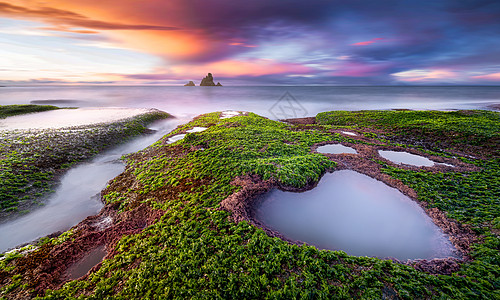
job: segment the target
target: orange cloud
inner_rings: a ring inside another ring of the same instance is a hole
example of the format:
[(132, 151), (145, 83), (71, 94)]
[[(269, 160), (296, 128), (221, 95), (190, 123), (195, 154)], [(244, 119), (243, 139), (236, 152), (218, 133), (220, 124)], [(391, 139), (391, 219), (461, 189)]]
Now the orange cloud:
[(500, 81), (500, 72), (496, 73), (494, 73), (483, 75), (473, 76), (470, 78), (477, 79), (483, 79), (491, 81)]
[(239, 50), (234, 50), (255, 47), (240, 41), (235, 41), (240, 47), (235, 47), (228, 42), (207, 32), (196, 23), (196, 18), (190, 18), (191, 7), (182, 1), (173, 0), (169, 1), (134, 2), (128, 2), (124, 4), (122, 0), (46, 0), (42, 2), (31, 0), (13, 0), (8, 3), (0, 2), (0, 15), (13, 18), (37, 20), (51, 25), (40, 29), (86, 34), (104, 34), (117, 48), (134, 49), (142, 52), (161, 56), (171, 63), (175, 61), (180, 62), (213, 61)]

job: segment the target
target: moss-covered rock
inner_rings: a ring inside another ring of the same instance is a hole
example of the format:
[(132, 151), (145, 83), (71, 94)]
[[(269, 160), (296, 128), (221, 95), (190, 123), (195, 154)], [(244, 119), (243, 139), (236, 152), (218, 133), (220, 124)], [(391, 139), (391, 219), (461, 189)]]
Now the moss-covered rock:
[[(75, 297), (98, 299), (107, 298), (167, 298), (242, 299), (268, 298), (277, 299), (315, 298), (322, 299), (380, 298), (399, 299), (433, 298), (454, 299), (494, 299), (499, 297), (500, 258), (498, 233), (495, 229), (499, 218), (498, 201), (499, 159), (471, 160), (481, 171), (450, 171), (445, 175), (439, 172), (422, 172), (378, 163), (383, 171), (413, 187), (421, 200), (429, 203), (459, 221), (470, 224), (483, 236), (473, 247), (473, 260), (462, 262), (458, 271), (448, 275), (433, 275), (410, 266), (376, 258), (350, 256), (340, 251), (319, 250), (310, 246), (301, 246), (268, 236), (264, 231), (244, 221), (234, 223), (229, 212), (221, 209), (221, 202), (240, 190), (237, 178), (255, 178), (285, 187), (300, 188), (317, 181), (325, 171), (336, 166), (329, 157), (310, 151), (313, 145), (328, 141), (368, 142), (344, 137), (332, 131), (336, 125), (317, 116), (322, 125), (298, 126), (272, 121), (251, 113), (222, 120), (219, 113), (211, 113), (200, 117), (174, 131), (171, 135), (181, 133), (195, 126), (209, 127), (206, 131), (187, 134), (185, 138), (172, 144), (166, 143), (168, 135), (150, 147), (130, 157), (126, 171), (114, 180), (103, 193), (107, 205), (102, 214), (113, 215), (114, 221), (110, 228), (122, 226), (120, 234), (105, 238), (109, 254), (99, 268), (82, 279), (66, 283), (52, 271), (37, 281), (37, 287), (30, 283), (33, 275), (24, 267), (28, 261), (34, 266), (40, 258), (41, 269), (51, 270), (51, 264), (57, 264), (62, 249), (77, 249), (84, 236), (88, 240), (107, 233), (112, 229), (96, 230), (89, 234), (90, 223), (75, 227), (70, 239), (53, 241), (22, 257), (10, 257), (0, 263), (0, 283), (2, 296), (9, 298), (38, 296), (49, 299), (59, 299)], [(335, 123), (354, 125), (358, 112), (337, 115)], [(500, 124), (485, 117), (484, 130), (493, 132)], [(485, 207), (474, 215), (473, 204)], [(124, 226), (133, 216), (135, 223), (134, 227)], [(391, 112), (376, 112), (377, 116), (391, 115)], [(435, 117), (430, 114), (428, 120), (431, 124)], [(369, 123), (363, 123), (363, 128), (370, 128)]]

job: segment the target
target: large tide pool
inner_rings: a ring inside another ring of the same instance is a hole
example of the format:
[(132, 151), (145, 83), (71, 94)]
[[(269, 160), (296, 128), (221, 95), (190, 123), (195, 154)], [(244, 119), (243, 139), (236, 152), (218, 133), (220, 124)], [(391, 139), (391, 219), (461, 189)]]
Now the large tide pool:
[(316, 187), (304, 192), (287, 192), (275, 189), (257, 198), (255, 218), (263, 223), (269, 228), (292, 240), (308, 243), (321, 249), (342, 250), (350, 255), (386, 258), (395, 258), (400, 260), (457, 257), (455, 249), (447, 237), (418, 204), (396, 189), (365, 175), (349, 170), (344, 170), (325, 174)]

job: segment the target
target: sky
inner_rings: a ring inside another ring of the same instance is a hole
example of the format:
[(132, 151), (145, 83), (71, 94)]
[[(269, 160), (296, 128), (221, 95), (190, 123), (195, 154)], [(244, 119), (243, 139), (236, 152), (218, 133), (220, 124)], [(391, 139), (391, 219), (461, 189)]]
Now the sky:
[(0, 85), (33, 84), (135, 84), (182, 85), (192, 79), (197, 85), (208, 72), (213, 73), (215, 79), (225, 85), (500, 85), (500, 1), (442, 0), (382, 0), (378, 1), (296, 0), (26, 0), (0, 0)]

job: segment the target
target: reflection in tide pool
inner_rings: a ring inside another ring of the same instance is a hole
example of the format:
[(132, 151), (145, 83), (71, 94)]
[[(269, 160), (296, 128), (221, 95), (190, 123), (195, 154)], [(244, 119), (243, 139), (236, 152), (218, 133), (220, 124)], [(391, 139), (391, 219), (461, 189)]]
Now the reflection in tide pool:
[(383, 150), (379, 150), (379, 155), (388, 160), (394, 163), (399, 164), (404, 164), (416, 166), (433, 166), (434, 162), (425, 157), (424, 157), (406, 152), (391, 151)]
[(337, 154), (348, 153), (357, 154), (356, 150), (350, 147), (344, 146), (340, 144), (328, 144), (330, 145), (326, 145), (318, 147), (316, 151), (320, 153), (329, 154)]
[(342, 250), (351, 255), (362, 256), (375, 256), (380, 258), (393, 257), (401, 260), (412, 259), (425, 259), (455, 257), (452, 245), (442, 232), (417, 204), (397, 190), (363, 174), (348, 170), (325, 174), (315, 189), (300, 193), (286, 192), (275, 189), (258, 199), (256, 218), (270, 228), (279, 232), (289, 239), (301, 241), (314, 245), (321, 249)]

